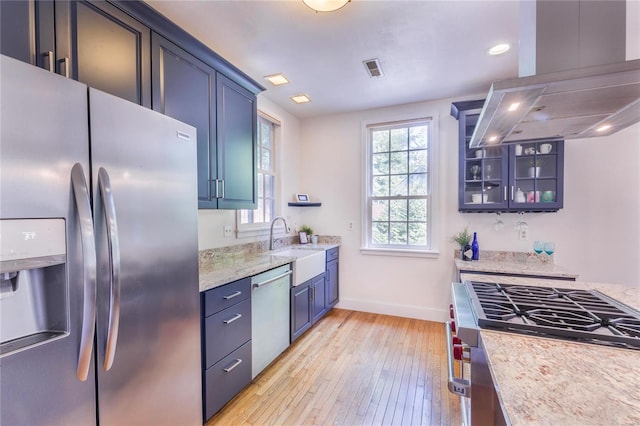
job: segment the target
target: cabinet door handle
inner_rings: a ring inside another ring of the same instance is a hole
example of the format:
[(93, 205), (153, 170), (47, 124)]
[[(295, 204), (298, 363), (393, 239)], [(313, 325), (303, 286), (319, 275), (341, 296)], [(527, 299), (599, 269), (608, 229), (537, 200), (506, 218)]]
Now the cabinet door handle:
[(211, 181), (214, 183), (215, 193), (215, 197), (213, 198), (219, 198), (218, 185), (218, 179), (213, 180)]
[(236, 297), (241, 295), (243, 293), (240, 291), (236, 291), (236, 292), (229, 295), (223, 297), (223, 299), (228, 300)]
[(511, 199), (513, 202), (514, 198), (514, 187), (512, 184), (511, 189)]
[(66, 57), (61, 60), (62, 66), (63, 75), (67, 78), (71, 77), (70, 76), (70, 62), (68, 57)]
[(53, 51), (48, 51), (43, 54), (43, 55), (48, 61), (48, 68), (49, 72), (55, 72), (55, 68), (54, 63), (55, 63)]
[(227, 320), (225, 320), (222, 322), (226, 325), (227, 325), (241, 318), (242, 316), (243, 315), (238, 313), (233, 317)]
[(503, 190), (504, 196), (503, 194), (504, 200), (505, 201), (507, 201), (507, 187), (505, 184), (504, 188), (504, 192)]
[(242, 359), (236, 359), (232, 365), (228, 367), (223, 369), (224, 372), (230, 372), (238, 366), (243, 362)]

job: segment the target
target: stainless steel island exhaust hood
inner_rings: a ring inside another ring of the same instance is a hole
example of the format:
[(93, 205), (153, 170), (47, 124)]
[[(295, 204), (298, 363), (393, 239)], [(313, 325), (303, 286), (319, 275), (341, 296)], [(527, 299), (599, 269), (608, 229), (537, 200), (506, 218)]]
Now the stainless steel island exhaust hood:
[[(609, 135), (640, 121), (640, 60), (624, 61), (625, 49), (625, 1), (522, 1), (521, 7), (520, 78), (501, 81), (492, 84), (471, 140), (470, 147), (552, 138), (574, 139)], [(528, 72), (538, 74), (521, 77)]]

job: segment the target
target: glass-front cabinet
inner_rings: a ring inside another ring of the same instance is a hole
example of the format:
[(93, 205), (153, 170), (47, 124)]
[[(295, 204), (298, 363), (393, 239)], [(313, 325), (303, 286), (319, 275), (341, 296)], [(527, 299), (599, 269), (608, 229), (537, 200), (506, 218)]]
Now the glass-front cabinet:
[(523, 143), (509, 146), (510, 176), (509, 180), (510, 186), (510, 203), (513, 207), (526, 210), (545, 211), (549, 210), (556, 211), (563, 207), (563, 175), (562, 171), (564, 142), (561, 138), (557, 140), (549, 140), (531, 143)]
[(469, 148), (469, 142), (478, 119), (484, 101), (467, 101), (452, 103), (451, 114), (459, 120), (459, 212), (530, 211), (556, 211), (563, 207), (563, 155), (564, 141), (560, 139), (547, 140), (476, 148)]

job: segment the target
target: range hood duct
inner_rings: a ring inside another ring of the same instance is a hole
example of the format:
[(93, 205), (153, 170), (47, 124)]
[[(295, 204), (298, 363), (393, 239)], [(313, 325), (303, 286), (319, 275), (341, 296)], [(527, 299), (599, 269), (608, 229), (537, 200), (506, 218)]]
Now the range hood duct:
[(626, 31), (626, 2), (622, 0), (594, 1), (560, 1), (526, 0), (521, 3), (521, 21), (519, 78), (494, 82), (486, 99), (469, 146), (474, 147), (555, 138), (574, 139), (609, 135), (640, 121), (640, 60), (625, 61)]

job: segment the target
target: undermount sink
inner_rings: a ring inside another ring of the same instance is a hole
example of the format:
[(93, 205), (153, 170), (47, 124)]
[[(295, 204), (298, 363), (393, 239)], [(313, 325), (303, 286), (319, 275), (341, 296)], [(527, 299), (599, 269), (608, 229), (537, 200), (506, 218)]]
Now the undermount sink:
[(308, 249), (290, 248), (271, 252), (270, 255), (277, 256), (289, 257), (296, 258), (292, 264), (293, 274), (293, 286), (296, 286), (316, 276), (325, 272), (326, 264), (325, 250), (321, 249)]

